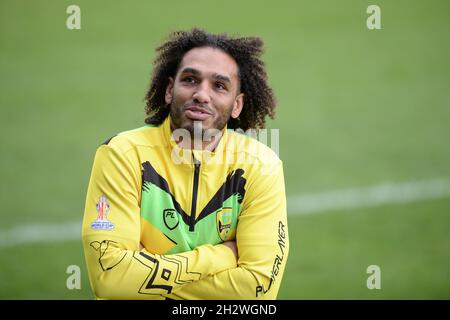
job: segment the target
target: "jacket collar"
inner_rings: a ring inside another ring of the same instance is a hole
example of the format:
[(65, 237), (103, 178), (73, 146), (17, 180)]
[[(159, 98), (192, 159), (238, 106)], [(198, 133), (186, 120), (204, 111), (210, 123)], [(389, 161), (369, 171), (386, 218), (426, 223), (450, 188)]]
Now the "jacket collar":
[(201, 150), (183, 149), (177, 145), (172, 135), (171, 125), (171, 120), (170, 115), (162, 122), (162, 129), (164, 137), (170, 148), (171, 155), (172, 159), (175, 163), (190, 164), (194, 164), (193, 157), (203, 164), (207, 164), (212, 163), (217, 164), (221, 162), (219, 161), (225, 162), (225, 155), (226, 146), (228, 139), (228, 133), (227, 126), (223, 129), (221, 138), (216, 147), (213, 151), (205, 150)]

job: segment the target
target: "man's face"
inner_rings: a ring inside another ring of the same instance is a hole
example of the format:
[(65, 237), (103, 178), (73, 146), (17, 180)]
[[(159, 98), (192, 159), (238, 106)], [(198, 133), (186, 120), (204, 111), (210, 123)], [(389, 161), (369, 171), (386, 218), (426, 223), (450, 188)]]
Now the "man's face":
[(202, 128), (202, 133), (209, 129), (223, 130), (230, 117), (238, 118), (243, 106), (243, 94), (239, 94), (238, 66), (232, 57), (219, 49), (208, 47), (193, 48), (185, 54), (181, 62), (175, 78), (169, 78), (169, 84), (166, 90), (166, 103), (170, 104), (171, 125), (172, 129), (183, 128), (188, 130), (192, 134), (198, 129)]

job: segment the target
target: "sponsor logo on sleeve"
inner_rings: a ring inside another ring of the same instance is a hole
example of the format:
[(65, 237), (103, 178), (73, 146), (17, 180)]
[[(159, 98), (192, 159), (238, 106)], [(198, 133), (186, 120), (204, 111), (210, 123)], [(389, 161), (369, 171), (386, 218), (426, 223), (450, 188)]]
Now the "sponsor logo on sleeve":
[(256, 295), (257, 299), (260, 294), (265, 295), (271, 288), (273, 283), (275, 283), (277, 277), (281, 269), (283, 261), (285, 257), (286, 239), (286, 231), (285, 229), (286, 225), (281, 221), (279, 221), (278, 228), (278, 239), (279, 253), (275, 257), (273, 264), (272, 269), (269, 285), (268, 284), (267, 290), (264, 286), (264, 284), (261, 284), (256, 287)]
[(102, 195), (96, 204), (96, 209), (98, 213), (98, 217), (95, 221), (91, 223), (91, 228), (95, 230), (110, 230), (114, 228), (114, 224), (110, 222), (107, 218), (110, 209), (110, 205), (107, 200), (107, 198), (103, 195)]

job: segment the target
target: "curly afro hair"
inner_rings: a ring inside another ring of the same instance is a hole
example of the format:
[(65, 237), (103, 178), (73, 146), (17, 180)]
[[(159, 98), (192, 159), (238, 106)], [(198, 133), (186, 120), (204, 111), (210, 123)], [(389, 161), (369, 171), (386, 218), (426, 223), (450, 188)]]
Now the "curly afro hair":
[(238, 73), (240, 84), (240, 90), (244, 95), (244, 106), (240, 116), (236, 119), (230, 118), (227, 124), (228, 128), (245, 130), (250, 129), (260, 129), (265, 127), (265, 117), (274, 118), (276, 102), (272, 89), (268, 86), (265, 66), (260, 57), (263, 51), (263, 40), (257, 37), (232, 38), (225, 34), (213, 34), (195, 28), (190, 31), (179, 31), (171, 33), (169, 40), (156, 49), (157, 55), (154, 61), (154, 68), (150, 86), (145, 98), (147, 116), (145, 123), (160, 125), (170, 113), (170, 106), (165, 101), (165, 93), (170, 77), (174, 79), (184, 55), (190, 50), (199, 47), (210, 47), (220, 49), (231, 56), (236, 62), (238, 66)]

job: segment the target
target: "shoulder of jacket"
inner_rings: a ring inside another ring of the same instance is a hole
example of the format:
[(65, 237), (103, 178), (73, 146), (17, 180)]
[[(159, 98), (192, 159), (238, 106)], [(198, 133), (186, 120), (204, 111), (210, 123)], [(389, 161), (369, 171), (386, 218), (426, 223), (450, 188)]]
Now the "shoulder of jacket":
[(160, 126), (147, 125), (142, 127), (134, 129), (121, 132), (105, 141), (102, 145), (106, 145), (119, 152), (124, 153), (138, 146), (144, 146), (149, 147), (161, 145), (163, 140), (161, 134)]
[(228, 147), (228, 151), (234, 152), (240, 154), (245, 153), (246, 156), (251, 158), (258, 163), (264, 164), (268, 163), (272, 164), (281, 162), (280, 158), (275, 151), (265, 144), (253, 136), (233, 130), (228, 131), (229, 140)]

